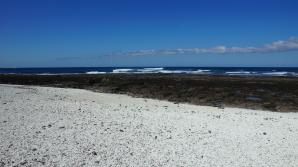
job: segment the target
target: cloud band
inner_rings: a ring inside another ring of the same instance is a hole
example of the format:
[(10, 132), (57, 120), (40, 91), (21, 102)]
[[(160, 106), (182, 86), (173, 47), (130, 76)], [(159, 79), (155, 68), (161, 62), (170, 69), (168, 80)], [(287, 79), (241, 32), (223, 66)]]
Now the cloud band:
[(137, 56), (152, 56), (173, 55), (195, 55), (207, 53), (218, 54), (239, 53), (269, 53), (282, 52), (293, 51), (298, 50), (298, 38), (294, 37), (292, 37), (286, 40), (282, 40), (278, 41), (258, 47), (233, 47), (219, 46), (208, 48), (193, 48), (179, 49), (181, 48), (173, 49), (159, 49), (141, 50), (126, 52), (117, 53), (109, 54), (110, 55), (114, 55), (114, 56), (118, 55)]

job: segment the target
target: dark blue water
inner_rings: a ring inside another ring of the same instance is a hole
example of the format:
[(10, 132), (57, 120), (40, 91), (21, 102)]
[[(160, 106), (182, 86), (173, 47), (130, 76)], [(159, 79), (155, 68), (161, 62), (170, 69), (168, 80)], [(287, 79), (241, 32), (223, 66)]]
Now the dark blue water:
[(276, 68), (268, 67), (150, 67), (152, 68), (146, 67), (76, 67), (72, 68), (0, 68), (0, 74), (25, 74), (48, 75), (52, 75), (57, 74), (61, 75), (76, 74), (92, 74), (96, 75), (112, 73), (125, 73), (144, 74), (148, 73), (179, 74), (189, 74), (212, 75), (229, 75), (234, 76), (232, 75), (243, 76), (285, 76), (298, 77), (298, 68), (294, 67), (280, 67)]

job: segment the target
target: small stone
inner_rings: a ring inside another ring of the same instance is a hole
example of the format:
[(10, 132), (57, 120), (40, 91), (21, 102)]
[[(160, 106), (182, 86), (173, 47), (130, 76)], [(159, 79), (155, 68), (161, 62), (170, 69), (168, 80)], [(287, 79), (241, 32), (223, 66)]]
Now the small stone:
[(97, 152), (95, 151), (92, 152), (93, 155), (97, 155)]
[(267, 135), (267, 133), (265, 132), (263, 132), (263, 135)]
[(211, 134), (211, 130), (207, 130), (209, 131), (207, 132)]
[(157, 139), (157, 136), (155, 136), (155, 139)]
[(120, 132), (124, 132), (124, 130), (120, 129)]
[(26, 160), (22, 162), (21, 161), (20, 165), (24, 165), (28, 163), (27, 162)]
[(32, 151), (36, 151), (38, 149), (34, 148), (33, 147)]

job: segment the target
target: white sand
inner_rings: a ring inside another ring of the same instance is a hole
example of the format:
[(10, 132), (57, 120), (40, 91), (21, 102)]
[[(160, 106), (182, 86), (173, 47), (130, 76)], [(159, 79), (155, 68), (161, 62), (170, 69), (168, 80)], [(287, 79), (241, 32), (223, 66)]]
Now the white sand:
[(298, 113), (282, 113), (231, 108), (222, 109), (184, 104), (175, 104), (170, 102), (131, 97), (124, 95), (119, 95), (96, 93), (84, 90), (20, 86), (0, 85), (0, 166), (43, 166), (159, 166), (219, 166), (236, 167), (243, 166), (298, 167)]

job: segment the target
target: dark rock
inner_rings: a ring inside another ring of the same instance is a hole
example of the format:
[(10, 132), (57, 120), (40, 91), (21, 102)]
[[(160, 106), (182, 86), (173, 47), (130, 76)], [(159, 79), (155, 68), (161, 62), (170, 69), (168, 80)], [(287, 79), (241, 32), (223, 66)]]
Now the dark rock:
[(92, 155), (97, 155), (97, 153), (98, 152), (94, 151), (93, 150)]
[(254, 77), (222, 76), (185, 75), (157, 74), (131, 75), (121, 74), (111, 74), (94, 76), (86, 75), (69, 75), (61, 76), (57, 75), (49, 76), (27, 75), (4, 75), (0, 74), (0, 83), (5, 84), (40, 85), (59, 87), (90, 89), (95, 91), (121, 93), (125, 93), (146, 98), (153, 98), (172, 101), (178, 103), (184, 102), (202, 105), (214, 105), (222, 108), (220, 103), (230, 106), (257, 109), (263, 109), (275, 111), (290, 112), (298, 112), (297, 90), (298, 84), (298, 77)]
[(257, 102), (258, 101), (262, 101), (262, 99), (258, 97), (254, 96), (249, 96), (245, 98), (248, 100)]

